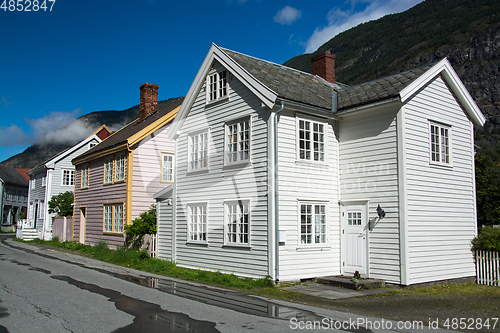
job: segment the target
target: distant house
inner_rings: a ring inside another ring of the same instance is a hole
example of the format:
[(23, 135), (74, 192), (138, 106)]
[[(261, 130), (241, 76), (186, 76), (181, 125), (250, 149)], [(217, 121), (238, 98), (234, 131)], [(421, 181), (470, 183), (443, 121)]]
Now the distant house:
[(87, 244), (95, 244), (103, 240), (112, 247), (122, 246), (124, 242), (124, 225), (128, 224), (155, 203), (153, 195), (167, 184), (173, 183), (173, 168), (175, 149), (174, 142), (167, 137), (166, 132), (175, 116), (183, 100), (182, 98), (173, 99), (158, 108), (158, 85), (146, 83), (140, 86), (140, 117), (116, 132), (98, 146), (76, 157), (72, 161), (76, 168), (76, 177), (74, 213), (74, 240)]
[(6, 165), (0, 164), (0, 205), (1, 209), (0, 222), (2, 231), (15, 231), (15, 226), (21, 212), (26, 212), (28, 192), (28, 182), (15, 168)]
[(351, 275), (358, 270), (363, 277), (377, 278), (402, 285), (472, 276), (476, 273), (469, 243), (476, 233), (476, 222), (473, 125), (483, 126), (485, 118), (447, 60), (351, 87), (335, 82), (334, 55), (326, 53), (312, 59), (313, 75), (212, 45), (168, 133), (176, 141), (175, 182), (156, 194), (158, 204), (159, 256), (175, 261), (180, 266), (228, 272), (250, 277), (271, 276), (274, 280), (285, 281), (340, 274)]
[(105, 125), (103, 125), (88, 137), (77, 144), (59, 153), (27, 172), (30, 177), (29, 185), (28, 208), (28, 226), (37, 230), (39, 238), (48, 240), (52, 239), (52, 219), (55, 215), (48, 212), (48, 203), (52, 197), (58, 194), (74, 190), (75, 168), (71, 163), (71, 159), (95, 146), (103, 140), (106, 139), (111, 132)]

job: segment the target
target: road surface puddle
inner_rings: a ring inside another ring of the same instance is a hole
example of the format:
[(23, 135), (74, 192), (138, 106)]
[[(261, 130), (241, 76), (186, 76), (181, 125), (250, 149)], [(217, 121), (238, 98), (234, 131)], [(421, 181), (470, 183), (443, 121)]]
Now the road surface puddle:
[[(294, 317), (299, 321), (322, 321), (325, 317), (308, 310), (285, 306), (240, 292), (218, 288), (176, 281), (166, 278), (160, 278), (148, 276), (136, 276), (117, 273), (106, 269), (88, 266), (81, 263), (71, 261), (8, 244), (2, 240), (3, 244), (23, 251), (99, 272), (136, 284), (156, 289), (162, 292), (210, 305), (232, 310), (242, 313), (269, 318), (274, 318), (288, 321)], [(51, 278), (63, 281), (82, 289), (108, 297), (110, 301), (114, 302), (117, 309), (135, 316), (133, 323), (114, 332), (131, 332), (142, 331), (150, 333), (158, 332), (161, 327), (164, 333), (167, 324), (170, 332), (219, 332), (215, 328), (215, 323), (195, 320), (184, 314), (164, 310), (158, 305), (126, 296), (119, 292), (76, 280), (68, 276), (51, 275)], [(367, 333), (372, 331), (365, 328), (350, 330), (350, 332)], [(43, 268), (32, 267), (31, 270), (39, 271), (46, 274), (52, 274)], [(31, 266), (30, 264), (26, 264), (11, 260), (20, 265)]]

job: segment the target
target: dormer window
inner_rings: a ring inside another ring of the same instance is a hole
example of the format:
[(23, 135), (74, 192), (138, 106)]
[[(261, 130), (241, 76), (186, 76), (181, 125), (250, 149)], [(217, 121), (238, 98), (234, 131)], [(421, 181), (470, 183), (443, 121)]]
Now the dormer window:
[(227, 79), (227, 70), (216, 72), (207, 76), (207, 102), (211, 102), (219, 100), (228, 97)]

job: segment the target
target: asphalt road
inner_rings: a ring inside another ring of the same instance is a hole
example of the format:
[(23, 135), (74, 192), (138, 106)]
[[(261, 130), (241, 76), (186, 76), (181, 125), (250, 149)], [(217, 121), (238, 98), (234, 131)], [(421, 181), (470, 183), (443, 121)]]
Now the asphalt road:
[(378, 318), (366, 318), (356, 315), (256, 297), (241, 293), (163, 277), (126, 268), (67, 253), (16, 242), (2, 235), (0, 247), (0, 332), (145, 332), (150, 333), (163, 332), (275, 332), (312, 331), (331, 332), (344, 331), (361, 333), (386, 331), (411, 332), (438, 331), (414, 326), (401, 329), (398, 323)]

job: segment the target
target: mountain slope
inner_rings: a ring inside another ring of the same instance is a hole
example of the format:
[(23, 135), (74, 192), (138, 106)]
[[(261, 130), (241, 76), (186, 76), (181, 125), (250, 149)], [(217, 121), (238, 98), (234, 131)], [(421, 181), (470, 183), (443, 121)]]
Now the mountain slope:
[[(35, 143), (22, 152), (0, 163), (12, 166), (16, 168), (33, 168), (47, 160), (58, 153), (72, 146), (72, 144), (37, 144)], [(93, 132), (103, 124), (107, 125), (112, 130), (117, 130), (139, 117), (139, 104), (132, 107), (121, 111), (112, 110), (104, 111), (95, 111), (77, 118), (83, 120), (88, 128)], [(173, 99), (168, 99), (170, 100), (159, 101), (158, 106), (159, 108), (168, 103)]]
[(285, 65), (308, 72), (311, 71), (310, 58), (327, 50), (336, 55), (336, 76), (338, 81), (349, 85), (353, 85), (389, 75), (437, 61), (447, 56), (453, 66), (480, 108), (488, 119), (487, 129), (500, 126), (500, 87), (498, 80), (500, 69), (500, 0), (481, 0), (477, 1), (461, 0), (428, 0), (402, 13), (389, 15), (375, 21), (367, 22), (340, 34), (328, 41), (312, 54), (304, 54), (288, 60)]

